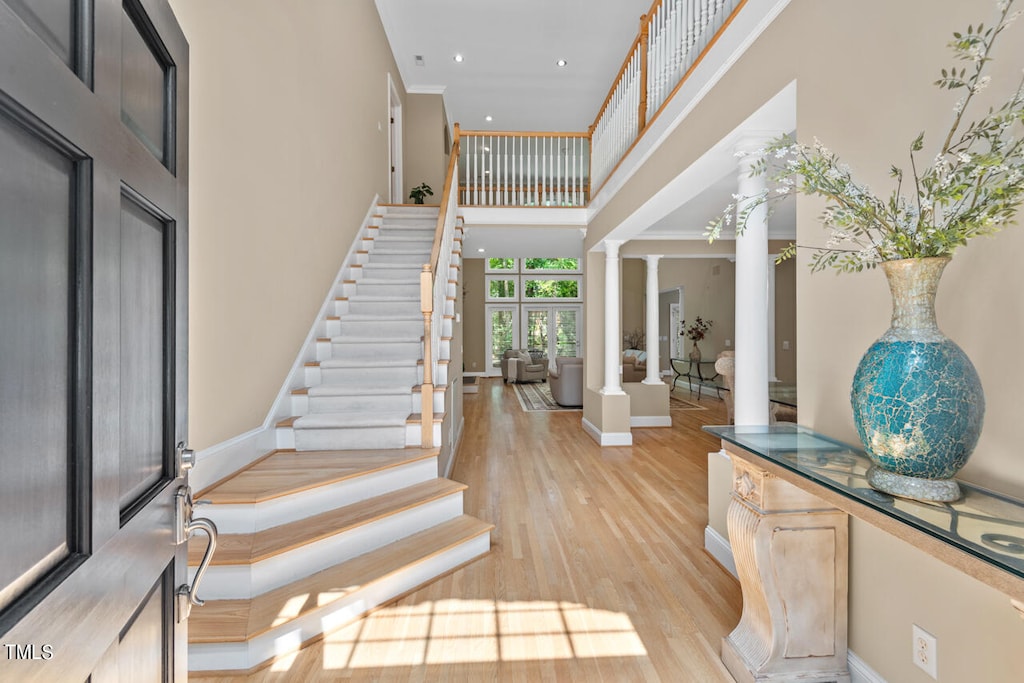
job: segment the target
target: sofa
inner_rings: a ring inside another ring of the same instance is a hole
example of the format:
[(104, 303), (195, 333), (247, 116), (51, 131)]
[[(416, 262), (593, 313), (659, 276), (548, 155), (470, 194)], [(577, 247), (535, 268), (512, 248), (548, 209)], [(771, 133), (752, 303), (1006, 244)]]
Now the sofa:
[(505, 382), (546, 381), (548, 372), (547, 359), (543, 357), (537, 358), (526, 350), (520, 349), (511, 349), (504, 352), (501, 362), (502, 375)]
[(554, 369), (549, 371), (548, 377), (551, 394), (555, 402), (563, 406), (583, 406), (583, 358), (571, 357), (557, 357)]
[(622, 363), (622, 382), (641, 382), (647, 377), (647, 367), (646, 362), (647, 356), (646, 351), (635, 349), (628, 349), (623, 352)]

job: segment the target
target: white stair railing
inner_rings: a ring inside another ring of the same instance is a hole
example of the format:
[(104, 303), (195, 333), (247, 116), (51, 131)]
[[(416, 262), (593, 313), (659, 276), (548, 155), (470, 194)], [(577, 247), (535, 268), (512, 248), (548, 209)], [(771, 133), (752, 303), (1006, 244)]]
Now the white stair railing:
[(424, 334), (423, 381), (421, 387), (421, 413), (422, 429), (421, 446), (428, 448), (442, 445), (434, 443), (433, 421), (434, 383), (438, 376), (441, 342), (448, 299), (450, 272), (452, 265), (454, 239), (458, 207), (458, 165), (460, 141), (459, 125), (455, 123), (453, 144), (443, 190), (440, 198), (441, 202), (429, 263), (423, 265), (420, 281), (421, 310), (424, 321)]
[(592, 165), (591, 182), (595, 193), (612, 173), (616, 166), (674, 93), (690, 71), (741, 7), (746, 0), (655, 0), (649, 12), (642, 16), (639, 33), (592, 127)]
[(590, 145), (587, 133), (524, 132), (520, 133), (475, 131), (461, 131), (460, 137), (459, 201), (461, 205), (486, 206), (584, 206), (589, 199)]

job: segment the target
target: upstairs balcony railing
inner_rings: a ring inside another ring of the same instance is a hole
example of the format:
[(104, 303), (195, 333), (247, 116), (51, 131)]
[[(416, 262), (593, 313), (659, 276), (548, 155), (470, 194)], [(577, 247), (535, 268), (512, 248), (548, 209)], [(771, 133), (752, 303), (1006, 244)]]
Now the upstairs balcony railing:
[(561, 133), (462, 131), (459, 184), (459, 204), (466, 206), (585, 206), (647, 129), (742, 6), (746, 0), (655, 0), (648, 12), (641, 17), (639, 31), (595, 119), (587, 132)]

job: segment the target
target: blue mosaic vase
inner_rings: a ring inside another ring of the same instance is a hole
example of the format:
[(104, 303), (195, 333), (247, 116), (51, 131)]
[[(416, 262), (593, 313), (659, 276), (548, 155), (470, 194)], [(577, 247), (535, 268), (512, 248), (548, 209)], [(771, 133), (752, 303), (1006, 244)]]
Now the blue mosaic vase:
[(868, 349), (857, 367), (851, 392), (854, 421), (864, 448), (874, 465), (868, 472), (868, 482), (875, 488), (894, 495), (923, 500), (949, 502), (960, 498), (960, 489), (953, 477), (966, 463), (980, 437), (985, 407), (983, 390), (976, 369), (961, 348), (937, 329), (933, 304), (941, 275), (950, 257), (882, 262), (893, 298), (892, 322), (889, 330)]

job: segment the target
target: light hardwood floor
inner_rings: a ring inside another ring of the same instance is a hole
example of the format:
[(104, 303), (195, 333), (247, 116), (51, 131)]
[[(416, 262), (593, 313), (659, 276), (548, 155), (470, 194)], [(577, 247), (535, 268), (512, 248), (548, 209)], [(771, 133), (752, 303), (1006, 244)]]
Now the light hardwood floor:
[[(672, 410), (672, 428), (633, 429), (634, 446), (601, 449), (581, 430), (581, 412), (523, 413), (512, 388), (492, 379), (480, 381), (480, 393), (465, 395), (466, 434), (451, 477), (467, 484), (466, 513), (495, 524), (492, 553), (249, 677), (191, 678), (192, 683), (276, 683), (338, 681), (619, 681), (712, 682), (733, 680), (719, 661), (720, 641), (739, 620), (741, 601), (739, 584), (704, 552), (707, 452), (719, 449), (719, 442), (699, 430), (702, 424), (723, 424), (726, 411), (721, 401), (704, 396), (699, 403), (703, 410)], [(677, 388), (675, 395), (693, 401), (688, 392)]]

